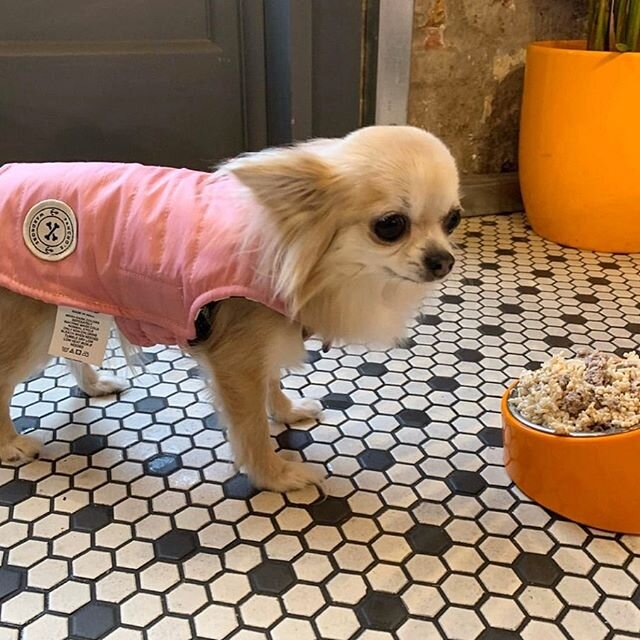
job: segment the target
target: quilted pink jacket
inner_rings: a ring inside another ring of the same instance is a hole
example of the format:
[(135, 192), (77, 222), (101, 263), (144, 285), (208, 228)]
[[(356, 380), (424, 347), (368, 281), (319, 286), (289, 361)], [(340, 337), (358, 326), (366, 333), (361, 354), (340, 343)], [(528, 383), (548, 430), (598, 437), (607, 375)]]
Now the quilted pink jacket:
[(194, 322), (200, 309), (207, 303), (231, 297), (249, 298), (285, 314), (284, 304), (268, 288), (254, 286), (257, 251), (240, 250), (240, 221), (252, 214), (250, 201), (242, 197), (243, 190), (235, 177), (222, 172), (212, 174), (188, 170), (115, 163), (25, 163), (0, 166), (0, 286), (46, 302), (113, 315), (123, 334), (135, 345), (174, 344), (184, 345), (195, 336)]

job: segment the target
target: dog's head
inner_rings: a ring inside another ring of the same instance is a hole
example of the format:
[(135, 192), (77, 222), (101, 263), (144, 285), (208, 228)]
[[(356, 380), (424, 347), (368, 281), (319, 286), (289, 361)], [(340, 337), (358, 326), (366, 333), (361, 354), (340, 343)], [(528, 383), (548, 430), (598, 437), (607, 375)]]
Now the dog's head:
[(253, 235), (262, 239), (265, 261), (260, 272), (268, 271), (298, 319), (329, 339), (389, 341), (401, 333), (409, 313), (421, 301), (426, 285), (447, 275), (455, 262), (449, 236), (460, 221), (457, 165), (445, 145), (434, 136), (414, 127), (376, 127), (363, 128), (341, 139), (318, 140), (241, 157), (224, 166), (249, 188), (262, 208), (263, 216), (253, 228)]

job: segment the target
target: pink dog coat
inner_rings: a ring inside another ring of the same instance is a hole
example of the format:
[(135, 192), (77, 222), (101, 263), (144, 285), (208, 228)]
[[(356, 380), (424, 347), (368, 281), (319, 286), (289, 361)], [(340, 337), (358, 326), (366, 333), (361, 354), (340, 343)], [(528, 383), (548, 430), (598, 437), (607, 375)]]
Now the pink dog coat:
[(46, 163), (42, 164), (10, 164), (0, 167), (0, 286), (41, 301), (112, 315), (128, 340), (134, 345), (175, 344), (184, 345), (195, 336), (195, 321), (200, 309), (208, 303), (231, 297), (249, 298), (284, 313), (284, 306), (267, 287), (255, 286), (256, 250), (240, 250), (242, 221), (255, 208), (234, 176), (221, 172), (212, 174), (188, 170), (115, 163)]

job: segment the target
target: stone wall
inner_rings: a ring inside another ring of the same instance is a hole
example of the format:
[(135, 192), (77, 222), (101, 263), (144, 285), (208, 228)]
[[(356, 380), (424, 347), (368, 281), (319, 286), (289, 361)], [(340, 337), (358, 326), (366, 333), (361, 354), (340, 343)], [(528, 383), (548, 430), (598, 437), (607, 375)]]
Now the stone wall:
[(464, 176), (517, 171), (517, 149), (518, 125), (526, 45), (531, 40), (582, 38), (587, 0), (416, 0), (415, 7), (409, 113), (410, 123), (427, 129), (442, 137), (452, 149)]

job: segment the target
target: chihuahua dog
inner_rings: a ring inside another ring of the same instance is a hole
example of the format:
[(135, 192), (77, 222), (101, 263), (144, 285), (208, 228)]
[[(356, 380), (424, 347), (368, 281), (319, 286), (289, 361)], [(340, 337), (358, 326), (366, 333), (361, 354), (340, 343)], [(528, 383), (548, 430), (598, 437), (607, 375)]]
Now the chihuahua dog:
[[(194, 337), (185, 344), (186, 350), (210, 373), (214, 394), (225, 422), (236, 466), (243, 469), (256, 487), (281, 492), (322, 481), (317, 472), (303, 463), (288, 461), (275, 452), (270, 441), (268, 417), (288, 425), (317, 417), (322, 407), (316, 400), (292, 400), (281, 391), (280, 371), (300, 364), (304, 358), (304, 337), (314, 334), (326, 342), (393, 344), (403, 333), (431, 284), (447, 276), (455, 262), (449, 236), (460, 221), (459, 182), (455, 161), (441, 140), (414, 127), (367, 126), (339, 139), (321, 139), (241, 156), (220, 166), (215, 175), (231, 176), (237, 194), (253, 211), (239, 225), (238, 255), (255, 255), (251, 274), (257, 288), (267, 286), (278, 300), (278, 308), (244, 295), (225, 295), (216, 300), (206, 300), (195, 320)], [(38, 443), (32, 437), (16, 434), (8, 409), (15, 385), (46, 365), (58, 306), (21, 287), (4, 284), (0, 290), (0, 461), (25, 461), (37, 457)], [(68, 362), (80, 388), (90, 396), (105, 395), (125, 388), (121, 381), (86, 364)]]

